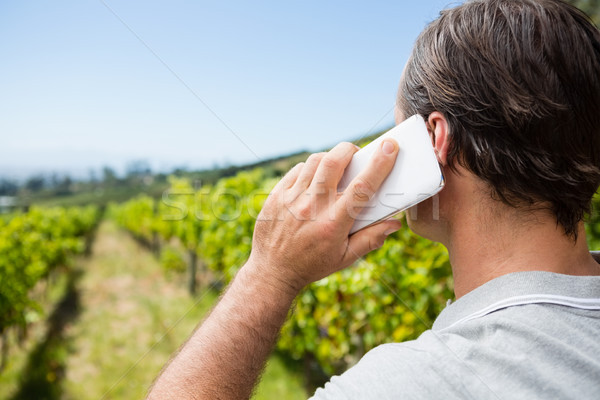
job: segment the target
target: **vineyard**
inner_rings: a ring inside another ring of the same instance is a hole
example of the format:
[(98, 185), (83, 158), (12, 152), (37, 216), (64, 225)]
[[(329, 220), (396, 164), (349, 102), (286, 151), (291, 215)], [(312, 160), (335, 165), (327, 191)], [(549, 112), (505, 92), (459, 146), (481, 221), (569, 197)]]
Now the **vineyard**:
[[(369, 350), (382, 343), (414, 339), (431, 325), (448, 300), (453, 297), (451, 271), (446, 250), (443, 246), (418, 237), (405, 227), (390, 237), (382, 248), (368, 255), (353, 266), (309, 286), (299, 295), (282, 330), (277, 347), (297, 359), (314, 360), (328, 374), (340, 373), (354, 363)], [(187, 271), (189, 288), (193, 293), (198, 283), (204, 288), (221, 287), (230, 281), (249, 255), (254, 221), (266, 196), (277, 180), (261, 169), (257, 169), (220, 180), (215, 186), (195, 188), (188, 180), (177, 179), (171, 180), (171, 187), (160, 201), (144, 196), (110, 207), (108, 213), (118, 224), (154, 250), (166, 270)], [(600, 222), (594, 217), (587, 227), (590, 244), (594, 249), (600, 245)], [(199, 282), (199, 276), (210, 279)]]
[[(430, 327), (448, 299), (453, 297), (451, 271), (445, 247), (418, 237), (405, 227), (388, 238), (383, 248), (369, 254), (351, 267), (310, 285), (298, 295), (276, 345), (279, 353), (304, 362), (306, 380), (317, 384), (328, 376), (341, 372), (358, 361), (366, 352), (379, 344), (413, 339)], [(210, 293), (214, 299), (245, 262), (250, 252), (254, 222), (267, 195), (278, 179), (273, 170), (256, 168), (217, 181), (214, 185), (199, 186), (188, 179), (170, 177), (170, 187), (159, 200), (143, 194), (124, 203), (108, 205), (104, 218), (118, 226), (149, 251), (162, 268), (164, 284), (173, 277), (195, 297)], [(0, 220), (0, 331), (4, 338), (10, 330), (26, 336), (28, 325), (39, 318), (42, 312), (40, 306), (32, 296), (33, 288), (50, 285), (52, 275), (68, 273), (71, 258), (86, 252), (89, 248), (101, 216), (97, 207), (32, 208), (27, 212), (4, 216)], [(600, 221), (594, 213), (586, 226), (590, 248), (600, 248)], [(9, 352), (3, 339), (3, 354)]]

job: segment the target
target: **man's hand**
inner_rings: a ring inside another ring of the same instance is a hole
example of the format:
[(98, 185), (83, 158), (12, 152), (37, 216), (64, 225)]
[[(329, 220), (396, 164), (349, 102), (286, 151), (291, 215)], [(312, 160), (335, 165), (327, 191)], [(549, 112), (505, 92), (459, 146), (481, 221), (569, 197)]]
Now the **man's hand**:
[(358, 148), (350, 143), (341, 143), (327, 153), (312, 154), (306, 162), (296, 165), (274, 188), (257, 219), (253, 239), (253, 247), (248, 267), (252, 266), (259, 269), (266, 280), (283, 288), (297, 293), (304, 286), (352, 264), (356, 259), (381, 246), (388, 235), (400, 228), (400, 221), (388, 220), (362, 230), (349, 237), (349, 232), (357, 215), (381, 185), (393, 167), (398, 151), (398, 145), (392, 138), (383, 142), (365, 171), (354, 180), (343, 193), (338, 193), (337, 187), (345, 169)]
[(386, 235), (400, 228), (399, 220), (384, 221), (348, 237), (354, 218), (380, 186), (393, 167), (398, 149), (395, 141), (387, 140), (380, 147), (366, 170), (352, 182), (342, 194), (337, 193), (337, 186), (345, 168), (357, 150), (351, 143), (340, 144), (329, 152), (312, 155), (307, 161), (296, 166), (278, 183), (267, 200), (257, 220), (250, 259), (240, 270), (215, 308), (161, 374), (150, 391), (147, 399), (240, 399), (249, 398), (258, 377), (273, 346), (293, 300), (303, 286), (328, 275), (352, 263), (360, 256), (382, 245)]

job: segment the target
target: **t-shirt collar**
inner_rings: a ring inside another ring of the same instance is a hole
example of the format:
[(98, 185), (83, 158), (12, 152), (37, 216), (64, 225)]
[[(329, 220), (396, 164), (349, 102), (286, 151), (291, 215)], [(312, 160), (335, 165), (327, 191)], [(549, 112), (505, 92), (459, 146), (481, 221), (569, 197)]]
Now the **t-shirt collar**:
[[(454, 302), (447, 305), (434, 322), (432, 329), (436, 331), (449, 328), (473, 318), (477, 318), (495, 311), (511, 306), (535, 303), (549, 303), (588, 309), (600, 309), (600, 276), (579, 276), (567, 275), (544, 271), (524, 271), (507, 274), (494, 279), (473, 290)], [(593, 253), (594, 257), (598, 260), (598, 254)]]

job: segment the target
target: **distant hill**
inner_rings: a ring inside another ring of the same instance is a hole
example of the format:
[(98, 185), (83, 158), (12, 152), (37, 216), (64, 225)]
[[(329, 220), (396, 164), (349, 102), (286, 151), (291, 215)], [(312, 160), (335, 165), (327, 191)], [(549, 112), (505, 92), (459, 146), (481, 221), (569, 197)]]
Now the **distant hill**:
[[(102, 179), (94, 180), (82, 180), (63, 182), (45, 187), (40, 181), (38, 186), (25, 184), (19, 188), (16, 197), (17, 208), (27, 207), (32, 205), (51, 206), (74, 206), (91, 204), (104, 206), (110, 202), (123, 202), (139, 194), (144, 193), (156, 198), (161, 197), (164, 191), (169, 187), (168, 176), (184, 177), (203, 185), (208, 184), (213, 184), (222, 178), (232, 176), (242, 171), (249, 170), (260, 167), (265, 169), (271, 176), (281, 176), (294, 165), (307, 159), (310, 154), (307, 150), (296, 152), (247, 164), (200, 170), (192, 170), (178, 169), (169, 174), (140, 170), (121, 178), (107, 172)], [(390, 128), (351, 141), (359, 146), (369, 142)]]

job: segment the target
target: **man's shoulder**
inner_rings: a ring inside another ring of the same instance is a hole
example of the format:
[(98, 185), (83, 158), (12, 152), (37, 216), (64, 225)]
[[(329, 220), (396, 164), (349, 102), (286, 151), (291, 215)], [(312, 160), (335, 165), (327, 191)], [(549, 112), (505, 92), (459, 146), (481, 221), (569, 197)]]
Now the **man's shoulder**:
[(446, 399), (454, 399), (477, 398), (469, 393), (474, 389), (465, 387), (464, 371), (456, 366), (456, 357), (448, 345), (450, 334), (427, 330), (418, 339), (401, 343), (390, 343), (381, 345), (371, 350), (353, 367), (340, 376), (335, 376), (321, 389), (315, 393), (315, 399), (359, 399), (436, 398), (443, 392)]

